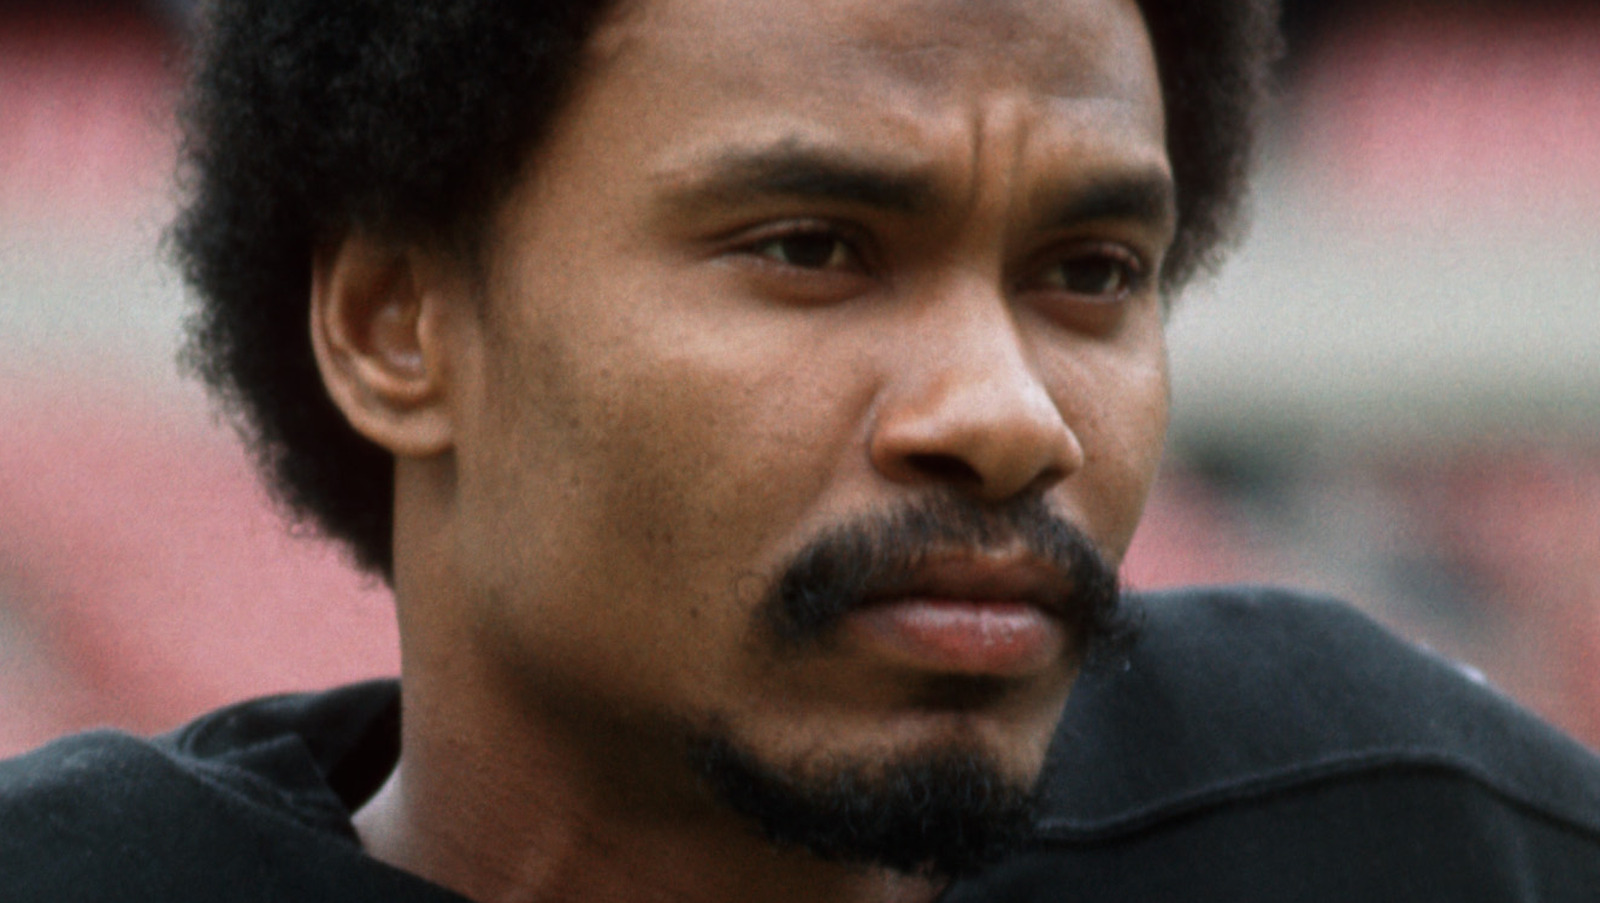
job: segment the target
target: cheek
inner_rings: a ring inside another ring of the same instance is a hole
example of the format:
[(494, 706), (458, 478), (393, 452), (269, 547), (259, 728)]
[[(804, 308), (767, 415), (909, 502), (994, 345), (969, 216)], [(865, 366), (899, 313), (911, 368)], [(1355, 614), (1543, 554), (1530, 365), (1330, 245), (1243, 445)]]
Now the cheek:
[[(565, 341), (505, 350), (486, 379), (486, 411), (473, 462), (463, 465), (462, 547), (457, 554), (474, 559), (476, 621), (495, 654), (548, 697), (635, 699), (666, 694), (691, 699), (715, 692), (733, 666), (771, 552), (824, 476), (810, 465), (821, 430), (796, 423), (773, 376), (726, 356), (715, 365), (679, 342), (645, 342), (614, 334), (569, 335)], [(545, 355), (536, 366), (528, 356)]]
[(680, 336), (663, 355), (660, 348), (635, 349), (633, 377), (616, 389), (616, 399), (591, 451), (609, 472), (609, 480), (596, 487), (619, 532), (616, 540), (649, 556), (671, 555), (674, 569), (705, 564), (748, 568), (773, 561), (776, 550), (834, 484), (848, 452), (860, 406), (845, 369), (826, 377), (811, 371), (810, 355), (780, 332), (713, 338)]
[(1164, 341), (1158, 332), (1134, 346), (1106, 349), (1082, 359), (1069, 397), (1063, 409), (1085, 449), (1084, 470), (1062, 486), (1076, 512), (1113, 563), (1119, 563), (1130, 545), (1162, 457), (1169, 414), (1169, 379)]
[(516, 622), (563, 630), (532, 639), (543, 647), (550, 638), (581, 667), (596, 647), (619, 650), (605, 670), (596, 680), (619, 696), (665, 694), (686, 699), (723, 699), (760, 677), (747, 658), (750, 617), (768, 582), (836, 481), (839, 462), (849, 454), (851, 399), (806, 377), (805, 355), (774, 338), (735, 347), (679, 338), (662, 342), (635, 342), (607, 354), (608, 365), (573, 371), (574, 397), (561, 442), (572, 482), (553, 518), (556, 542), (519, 566), (521, 574), (560, 574), (558, 591), (542, 598), (591, 600), (607, 609), (602, 619), (591, 610), (542, 611), (540, 597), (518, 597)]
[(636, 608), (650, 618), (662, 602), (693, 594), (692, 605), (715, 603), (777, 563), (795, 529), (834, 483), (853, 434), (851, 411), (865, 406), (845, 366), (821, 367), (815, 344), (797, 324), (731, 317), (653, 316), (649, 322), (614, 307), (605, 323), (515, 324), (509, 335), (561, 335), (560, 341), (527, 342), (496, 354), (501, 375), (490, 381), (491, 402), (504, 407), (493, 427), (511, 451), (486, 465), (500, 476), (481, 491), (489, 504), (515, 508), (523, 527), (546, 538), (538, 548), (512, 551), (519, 572), (587, 595), (603, 587), (616, 605)]

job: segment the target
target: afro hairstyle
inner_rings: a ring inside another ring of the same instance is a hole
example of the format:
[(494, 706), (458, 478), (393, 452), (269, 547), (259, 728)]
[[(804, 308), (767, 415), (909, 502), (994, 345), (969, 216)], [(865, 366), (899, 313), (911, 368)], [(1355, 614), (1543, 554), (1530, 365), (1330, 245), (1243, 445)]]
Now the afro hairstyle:
[[(599, 0), (211, 0), (196, 29), (191, 78), (184, 110), (183, 206), (170, 234), (174, 254), (199, 303), (189, 322), (183, 361), (210, 386), (242, 434), (275, 497), (295, 520), (347, 544), (359, 566), (392, 580), (393, 458), (353, 430), (327, 394), (315, 362), (307, 326), (313, 250), (357, 228), (389, 239), (469, 244), (570, 92), (586, 41), (612, 3)], [(1279, 44), (1275, 0), (1139, 0), (1155, 49), (1167, 115), (1168, 149), (1178, 190), (1178, 231), (1160, 278), (1169, 297), (1195, 274), (1213, 267), (1236, 234), (1258, 121)]]

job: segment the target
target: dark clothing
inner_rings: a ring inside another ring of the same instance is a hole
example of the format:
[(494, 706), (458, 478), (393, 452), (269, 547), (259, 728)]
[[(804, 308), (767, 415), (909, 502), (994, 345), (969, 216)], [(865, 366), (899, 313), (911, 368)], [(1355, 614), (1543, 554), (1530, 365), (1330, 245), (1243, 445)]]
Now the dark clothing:
[(1600, 759), (1449, 663), (1405, 644), (1343, 604), (1266, 589), (1180, 591), (1151, 598), (1144, 635), (1123, 667), (1087, 674), (1074, 690), (1052, 753), (1042, 849), (999, 868), (983, 886), (947, 895), (954, 901), (1278, 901), (1288, 903), (1404, 901), (1550, 901), (1600, 903)]
[[(1124, 659), (1087, 672), (1073, 692), (1046, 777), (1046, 807), (1037, 848), (947, 892), (947, 901), (1142, 901), (1316, 903), (1323, 901), (1600, 901), (1600, 760), (1438, 657), (1416, 651), (1342, 605), (1265, 589), (1166, 592), (1141, 598), (1143, 633)], [(72, 737), (0, 766), (0, 901), (382, 901), (392, 903), (460, 903), (460, 897), (364, 856), (350, 822), (350, 810), (378, 787), (398, 753), (397, 685), (381, 681), (324, 693), (262, 700), (223, 710), (152, 742), (109, 732)]]

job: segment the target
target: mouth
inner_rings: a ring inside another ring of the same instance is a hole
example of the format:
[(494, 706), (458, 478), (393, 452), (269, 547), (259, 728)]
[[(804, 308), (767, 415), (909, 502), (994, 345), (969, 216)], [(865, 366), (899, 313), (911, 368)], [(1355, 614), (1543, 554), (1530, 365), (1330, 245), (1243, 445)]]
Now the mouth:
[(948, 556), (926, 560), (907, 584), (875, 597), (843, 617), (842, 629), (856, 641), (899, 667), (935, 674), (1021, 679), (1059, 671), (1076, 642), (1076, 632), (1064, 616), (1063, 601), (1071, 591), (1071, 582), (1058, 570), (1024, 557)]

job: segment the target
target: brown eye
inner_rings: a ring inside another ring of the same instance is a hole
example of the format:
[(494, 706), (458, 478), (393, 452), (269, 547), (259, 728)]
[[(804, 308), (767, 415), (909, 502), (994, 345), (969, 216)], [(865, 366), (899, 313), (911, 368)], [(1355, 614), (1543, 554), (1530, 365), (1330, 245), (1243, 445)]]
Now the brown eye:
[(1142, 272), (1137, 262), (1125, 255), (1101, 251), (1095, 251), (1064, 257), (1045, 269), (1041, 275), (1041, 282), (1044, 288), (1091, 299), (1115, 301), (1139, 288)]
[(815, 270), (836, 269), (852, 265), (855, 260), (855, 254), (847, 243), (836, 236), (825, 232), (804, 232), (773, 238), (756, 245), (753, 250), (758, 255), (778, 263), (797, 268)]
[(734, 266), (749, 291), (768, 299), (784, 304), (814, 307), (837, 303), (860, 295), (876, 284), (871, 259), (871, 236), (864, 228), (820, 218), (805, 217), (772, 221), (751, 227), (727, 238), (720, 259)]

